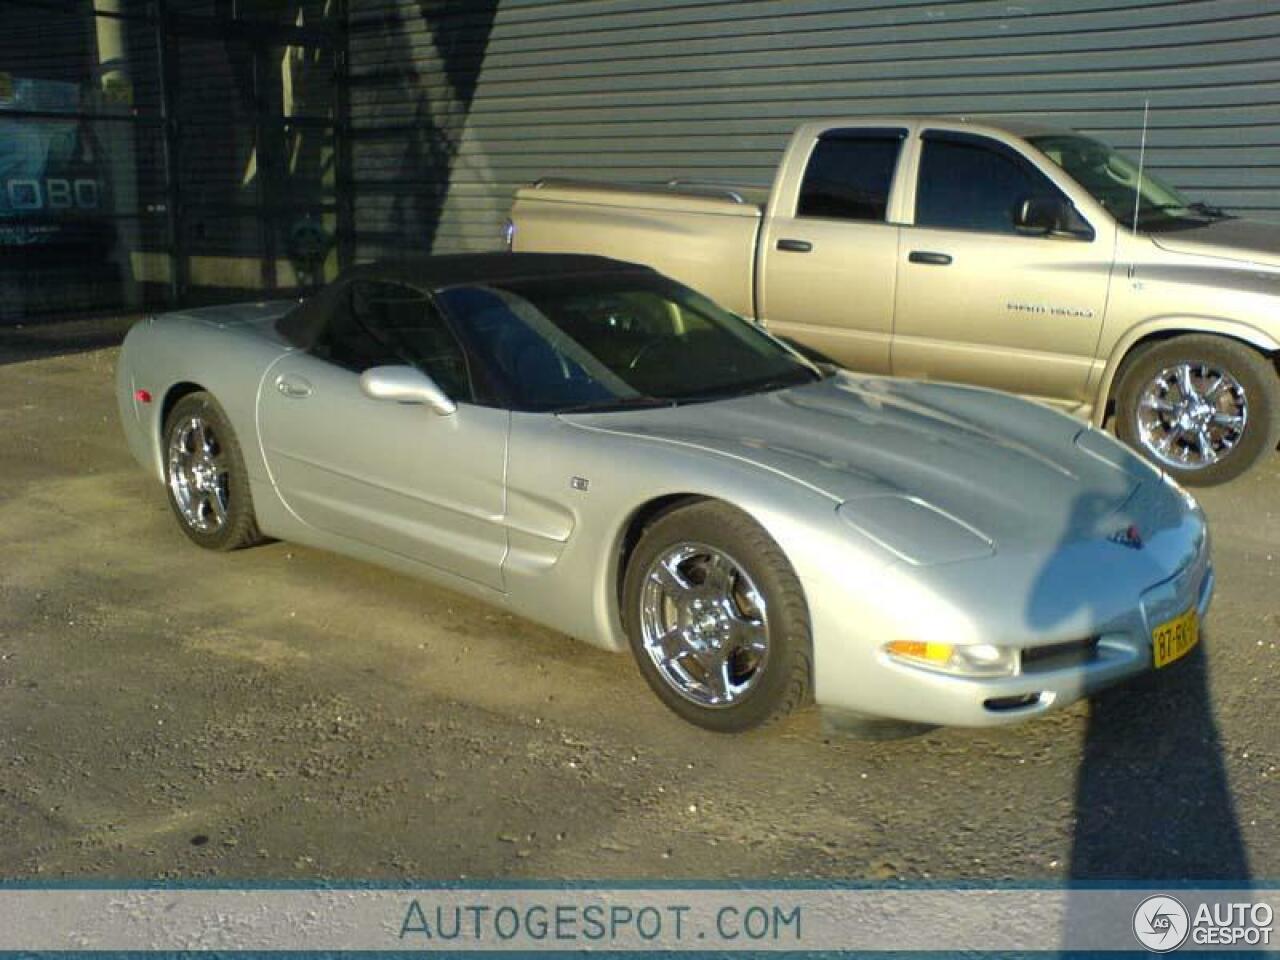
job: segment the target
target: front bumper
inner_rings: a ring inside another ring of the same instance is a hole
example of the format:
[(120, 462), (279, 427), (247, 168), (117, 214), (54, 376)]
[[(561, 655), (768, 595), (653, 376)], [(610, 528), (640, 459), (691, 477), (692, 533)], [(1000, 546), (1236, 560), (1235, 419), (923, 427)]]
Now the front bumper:
[(1131, 614), (1096, 633), (1097, 643), (1089, 655), (1063, 665), (1053, 658), (1026, 667), (1018, 675), (994, 678), (969, 678), (932, 671), (896, 661), (879, 650), (864, 667), (875, 674), (859, 686), (855, 697), (819, 698), (819, 704), (837, 720), (844, 713), (940, 726), (986, 727), (1018, 722), (1060, 708), (1153, 668), (1152, 632), (1159, 625), (1194, 608), (1202, 619), (1208, 611), (1215, 581), (1207, 539), (1193, 559), (1177, 573), (1143, 591)]

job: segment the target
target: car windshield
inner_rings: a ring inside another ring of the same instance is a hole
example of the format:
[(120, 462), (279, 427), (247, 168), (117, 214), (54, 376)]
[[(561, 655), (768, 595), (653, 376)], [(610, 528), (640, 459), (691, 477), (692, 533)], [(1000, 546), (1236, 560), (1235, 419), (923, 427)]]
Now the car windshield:
[(1103, 142), (1076, 134), (1056, 134), (1029, 138), (1029, 142), (1062, 169), (1087, 191), (1123, 225), (1133, 226), (1136, 201), (1138, 228), (1149, 231), (1171, 230), (1199, 225), (1208, 221), (1226, 218), (1226, 213), (1205, 203), (1193, 201), (1145, 170), (1139, 178), (1138, 165)]
[(446, 288), (436, 297), (473, 348), (501, 378), (516, 407), (540, 411), (604, 410), (699, 401), (786, 387), (821, 379), (818, 369), (753, 324), (729, 312), (691, 290), (655, 274), (619, 273), (603, 275), (548, 278)]

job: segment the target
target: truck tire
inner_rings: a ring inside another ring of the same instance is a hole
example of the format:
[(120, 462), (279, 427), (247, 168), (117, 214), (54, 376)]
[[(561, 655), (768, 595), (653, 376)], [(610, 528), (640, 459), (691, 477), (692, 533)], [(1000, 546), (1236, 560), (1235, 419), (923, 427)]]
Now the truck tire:
[(809, 614), (802, 587), (783, 552), (766, 531), (747, 514), (723, 502), (704, 501), (666, 513), (644, 532), (628, 561), (623, 588), (623, 619), (639, 669), (654, 692), (672, 711), (693, 724), (718, 732), (740, 732), (777, 721), (808, 700), (812, 659)]
[(1159, 343), (1139, 353), (1122, 373), (1117, 390), (1116, 435), (1183, 484), (1208, 486), (1230, 481), (1273, 453), (1280, 439), (1280, 378), (1271, 360), (1236, 340), (1210, 335), (1183, 335)]

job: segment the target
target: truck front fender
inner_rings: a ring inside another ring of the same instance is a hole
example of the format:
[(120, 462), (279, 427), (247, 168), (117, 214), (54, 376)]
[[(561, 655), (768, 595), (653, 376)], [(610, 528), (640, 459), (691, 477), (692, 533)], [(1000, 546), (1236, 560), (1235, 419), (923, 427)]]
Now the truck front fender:
[(1145, 344), (1181, 334), (1202, 334), (1218, 335), (1244, 342), (1267, 354), (1280, 353), (1280, 342), (1275, 337), (1253, 325), (1235, 320), (1197, 316), (1178, 316), (1174, 315), (1148, 319), (1125, 332), (1112, 349), (1100, 373), (1094, 393), (1095, 399), (1090, 420), (1099, 427), (1105, 419), (1117, 380), (1125, 361)]

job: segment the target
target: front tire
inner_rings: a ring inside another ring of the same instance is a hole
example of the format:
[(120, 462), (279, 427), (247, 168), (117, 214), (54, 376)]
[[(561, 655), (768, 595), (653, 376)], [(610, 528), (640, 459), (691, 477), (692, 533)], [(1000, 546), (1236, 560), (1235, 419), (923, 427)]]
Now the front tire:
[(164, 429), (164, 458), (166, 487), (170, 505), (184, 532), (193, 542), (206, 549), (228, 551), (262, 542), (252, 504), (247, 473), (241, 452), (226, 414), (211, 394), (201, 391), (182, 396), (167, 416)]
[(623, 586), (623, 618), (637, 663), (649, 686), (672, 711), (691, 723), (718, 732), (740, 732), (777, 721), (808, 700), (812, 659), (809, 615), (801, 586), (784, 554), (767, 532), (748, 515), (724, 503), (704, 501), (664, 514), (643, 533), (629, 560)]
[(1117, 435), (1180, 482), (1189, 485), (1214, 485), (1233, 479), (1273, 452), (1280, 437), (1280, 379), (1271, 361), (1245, 345), (1223, 337), (1190, 335), (1164, 341), (1140, 353), (1122, 375), (1117, 394)]

